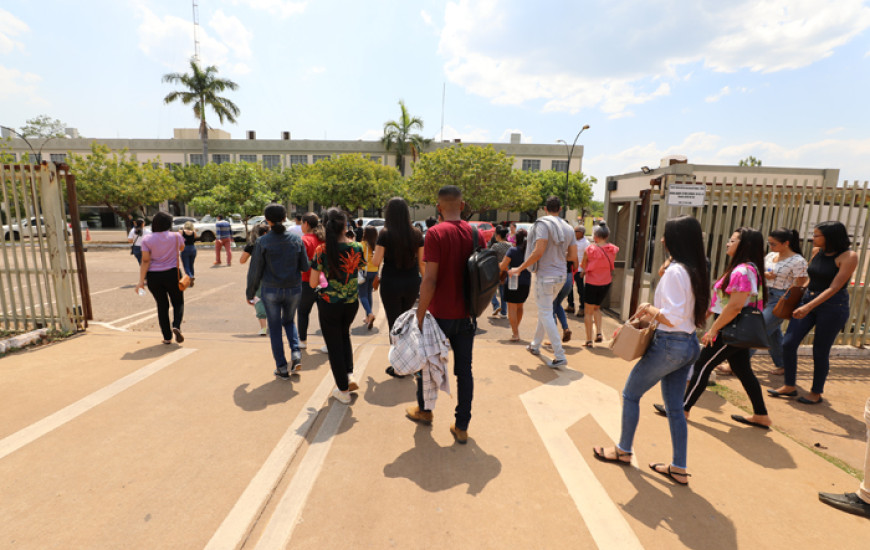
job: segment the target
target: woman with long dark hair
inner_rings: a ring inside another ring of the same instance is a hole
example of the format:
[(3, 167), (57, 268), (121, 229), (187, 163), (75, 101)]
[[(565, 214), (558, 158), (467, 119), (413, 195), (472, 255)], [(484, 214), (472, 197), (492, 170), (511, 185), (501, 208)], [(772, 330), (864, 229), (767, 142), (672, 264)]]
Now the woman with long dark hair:
[(809, 281), (799, 306), (793, 312), (783, 343), (783, 355), (785, 382), (779, 389), (767, 391), (774, 396), (796, 396), (797, 350), (800, 343), (811, 329), (815, 328), (813, 343), (813, 358), (814, 370), (812, 388), (806, 397), (799, 397), (797, 401), (804, 404), (817, 404), (821, 402), (829, 367), (830, 351), (838, 334), (842, 331), (849, 317), (850, 304), (847, 286), (858, 264), (858, 254), (850, 249), (851, 243), (845, 226), (839, 221), (827, 221), (817, 225), (813, 232), (813, 249), (808, 271)]
[[(329, 208), (324, 221), (325, 243), (317, 248), (311, 270), (309, 286), (318, 290), (318, 316), (323, 337), (325, 341), (331, 369), (336, 385), (331, 395), (341, 403), (348, 404), (351, 400), (350, 392), (358, 390), (359, 386), (353, 376), (353, 351), (350, 335), (350, 328), (359, 308), (357, 271), (363, 266), (362, 246), (347, 236), (346, 214), (337, 208)], [(325, 275), (327, 286), (319, 289), (320, 273)]]
[[(158, 321), (163, 337), (163, 344), (170, 344), (174, 335), (178, 344), (182, 343), (184, 338), (180, 330), (184, 311), (184, 300), (183, 293), (179, 288), (178, 283), (180, 276), (180, 253), (184, 248), (184, 241), (179, 233), (170, 231), (172, 224), (172, 216), (162, 211), (153, 216), (151, 233), (144, 235), (141, 241), (141, 253), (140, 276), (136, 289), (137, 293), (143, 289), (147, 280), (148, 289), (156, 302)], [(173, 310), (173, 318), (170, 325), (169, 308), (171, 302)]]
[[(724, 344), (718, 332), (733, 320), (743, 308), (750, 305), (762, 311), (767, 295), (767, 287), (759, 270), (764, 260), (764, 239), (761, 232), (751, 228), (741, 227), (734, 232), (727, 243), (726, 253), (730, 259), (724, 273), (713, 286), (711, 305), (709, 311), (716, 316), (711, 328), (703, 335), (701, 342), (704, 347), (695, 363), (690, 382), (685, 391), (683, 409), (687, 418), (691, 409), (706, 388), (711, 371), (724, 361), (728, 360), (734, 373), (739, 379), (751, 402), (754, 414), (747, 417), (732, 414), (732, 420), (767, 430), (772, 423), (767, 411), (759, 382), (752, 370), (750, 350)], [(664, 406), (655, 404), (658, 413), (670, 415)]]
[(361, 243), (363, 248), (363, 256), (366, 263), (365, 272), (365, 280), (359, 289), (360, 301), (366, 313), (366, 317), (364, 321), (367, 326), (368, 330), (372, 329), (375, 319), (373, 312), (372, 292), (374, 280), (378, 275), (378, 266), (374, 264), (373, 259), (376, 247), (376, 243), (378, 235), (378, 230), (373, 226), (367, 226), (362, 231)]
[[(520, 342), (519, 325), (523, 316), (524, 304), (528, 297), (531, 284), (531, 273), (527, 270), (523, 270), (517, 277), (515, 284), (511, 283), (510, 276), (505, 284), (505, 291), (504, 300), (508, 305), (508, 317), (512, 331), (511, 342)], [(500, 265), (501, 272), (521, 265), (525, 258), (527, 231), (523, 229), (518, 229), (515, 235), (516, 245), (508, 250)], [(511, 289), (512, 285), (517, 288)]]
[[(378, 236), (372, 263), (377, 267), (383, 266), (380, 277), (380, 296), (387, 318), (388, 326), (391, 331), (397, 317), (413, 307), (418, 297), (423, 269), (423, 237), (421, 232), (411, 224), (409, 207), (402, 197), (394, 197), (388, 201), (385, 207), (385, 224)], [(398, 377), (391, 365), (385, 371), (392, 376)]]
[[(295, 324), (296, 310), (300, 302), (302, 293), (301, 274), (309, 269), (309, 263), (304, 246), (298, 235), (287, 231), (284, 222), (286, 218), (286, 209), (281, 204), (269, 204), (263, 212), (270, 230), (255, 240), (247, 277), (246, 298), (253, 306), (258, 287), (264, 304), (272, 353), (276, 364), (275, 376), (285, 380), (301, 368), (301, 356)], [(285, 354), (282, 337), (282, 328), (286, 334), (291, 353), (291, 364), (289, 370)]]
[[(310, 313), (317, 299), (315, 288), (309, 285), (311, 274), (309, 270), (302, 274), (302, 295), (297, 313), (297, 326), (300, 349), (306, 349)], [(316, 249), (325, 242), (325, 232), (318, 216), (311, 211), (301, 217), (302, 239), (309, 262), (313, 261)], [(321, 351), (326, 352), (325, 346)]]
[(780, 375), (784, 373), (782, 344), (783, 336), (781, 328), (783, 320), (772, 313), (779, 299), (793, 286), (804, 286), (807, 281), (807, 262), (802, 255), (798, 230), (783, 228), (771, 230), (767, 240), (770, 251), (765, 257), (765, 271), (764, 275), (768, 285), (768, 296), (763, 314), (770, 344), (769, 351), (770, 357), (776, 368), (772, 373)]
[(700, 354), (696, 329), (703, 327), (706, 320), (706, 306), (709, 300), (709, 278), (700, 223), (694, 217), (683, 216), (666, 221), (663, 241), (670, 258), (656, 287), (654, 304), (644, 303), (639, 305), (635, 315), (649, 321), (656, 320), (658, 325), (649, 348), (632, 369), (623, 390), (622, 428), (619, 444), (613, 448), (593, 447), (595, 458), (626, 465), (631, 463), (633, 441), (639, 417), (639, 399), (660, 380), (662, 394), (666, 405), (672, 444), (672, 460), (669, 464), (651, 463), (650, 468), (680, 484), (687, 484), (687, 422), (682, 410), (682, 398), (689, 369)]

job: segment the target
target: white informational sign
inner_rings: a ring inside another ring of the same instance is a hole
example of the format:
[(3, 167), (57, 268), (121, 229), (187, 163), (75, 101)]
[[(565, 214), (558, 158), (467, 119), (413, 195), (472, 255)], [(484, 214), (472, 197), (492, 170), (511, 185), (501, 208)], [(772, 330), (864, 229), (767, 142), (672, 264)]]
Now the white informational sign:
[(700, 184), (669, 184), (668, 189), (667, 205), (672, 206), (680, 206), (699, 207), (705, 205), (706, 191), (706, 185)]

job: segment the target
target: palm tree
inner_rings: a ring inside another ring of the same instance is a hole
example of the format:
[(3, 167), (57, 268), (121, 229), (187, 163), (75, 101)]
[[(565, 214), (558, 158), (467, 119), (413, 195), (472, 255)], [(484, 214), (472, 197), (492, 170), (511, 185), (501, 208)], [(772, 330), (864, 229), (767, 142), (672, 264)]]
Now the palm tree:
[(396, 156), (396, 163), (401, 175), (405, 176), (405, 156), (410, 153), (415, 162), (417, 156), (432, 141), (412, 132), (416, 130), (423, 130), (423, 121), (419, 117), (410, 117), (403, 100), (399, 100), (401, 115), (398, 121), (389, 121), (384, 124), (384, 134), (381, 141), (387, 153), (394, 152)]
[(239, 86), (234, 82), (228, 79), (217, 78), (218, 69), (214, 66), (208, 66), (203, 70), (195, 59), (190, 59), (191, 74), (173, 73), (165, 74), (162, 79), (165, 83), (181, 83), (187, 90), (170, 92), (164, 99), (164, 104), (169, 104), (179, 99), (185, 105), (193, 104), (193, 114), (200, 121), (199, 130), (203, 146), (203, 164), (208, 162), (208, 126), (206, 122), (205, 107), (211, 107), (222, 123), (226, 120), (234, 124), (241, 110), (232, 101), (217, 95), (227, 89), (236, 90)]

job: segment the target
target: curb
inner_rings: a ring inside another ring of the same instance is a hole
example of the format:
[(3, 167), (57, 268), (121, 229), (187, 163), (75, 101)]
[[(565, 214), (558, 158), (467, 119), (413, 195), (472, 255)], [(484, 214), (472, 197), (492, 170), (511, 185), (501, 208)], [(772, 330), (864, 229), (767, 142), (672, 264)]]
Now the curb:
[(8, 338), (4, 340), (0, 340), (0, 354), (2, 354), (34, 344), (46, 338), (48, 331), (47, 327)]

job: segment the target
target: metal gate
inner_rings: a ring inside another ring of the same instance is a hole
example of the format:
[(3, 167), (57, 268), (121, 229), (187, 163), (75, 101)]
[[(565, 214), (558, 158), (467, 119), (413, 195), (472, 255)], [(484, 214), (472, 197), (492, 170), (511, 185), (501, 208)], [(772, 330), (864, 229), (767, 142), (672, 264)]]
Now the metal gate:
[[(658, 184), (643, 192), (639, 215), (639, 225), (636, 237), (630, 305), (632, 312), (640, 301), (651, 301), (659, 278), (656, 267), (662, 263), (662, 247), (657, 245), (667, 220), (679, 215), (691, 215), (699, 220), (704, 232), (708, 256), (711, 262), (711, 278), (724, 271), (727, 260), (725, 252), (728, 239), (736, 228), (743, 226), (756, 228), (766, 236), (772, 229), (783, 227), (799, 229), (804, 257), (809, 258), (812, 248), (812, 230), (817, 223), (830, 220), (840, 220), (846, 227), (852, 241), (852, 249), (859, 254), (858, 266), (848, 286), (851, 310), (849, 320), (836, 343), (863, 347), (870, 331), (870, 307), (867, 286), (870, 281), (870, 223), (867, 223), (870, 212), (868, 183), (833, 187), (807, 181), (789, 180), (726, 179), (698, 182), (691, 176), (668, 174), (662, 176)], [(704, 207), (671, 206), (667, 204), (668, 188), (673, 184), (705, 185), (706, 190)]]
[[(17, 332), (41, 328), (48, 328), (69, 333), (86, 328), (88, 319), (92, 319), (75, 191), (75, 179), (69, 173), (68, 166), (44, 162), (38, 165), (22, 164), (0, 165), (0, 210), (3, 220), (0, 256), (0, 326), (6, 332)], [(67, 202), (69, 206), (70, 222), (65, 214)]]

